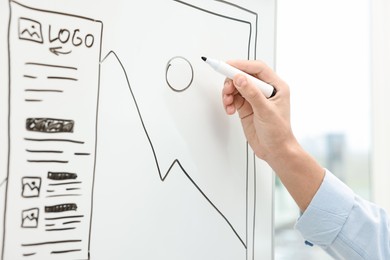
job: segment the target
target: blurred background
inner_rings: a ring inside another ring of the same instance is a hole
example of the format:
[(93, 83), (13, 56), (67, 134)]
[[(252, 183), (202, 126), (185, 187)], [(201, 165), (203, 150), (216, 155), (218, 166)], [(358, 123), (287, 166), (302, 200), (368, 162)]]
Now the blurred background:
[[(370, 183), (371, 133), (371, 91), (370, 0), (277, 0), (277, 25), (276, 72), (289, 84), (291, 91), (291, 103), (292, 125), (295, 135), (306, 150), (314, 156), (320, 163), (353, 189), (359, 195), (367, 199), (371, 199)], [(309, 247), (304, 245), (304, 241), (298, 232), (293, 228), (300, 211), (280, 181), (276, 178), (275, 191), (275, 259), (332, 259), (318, 247)]]

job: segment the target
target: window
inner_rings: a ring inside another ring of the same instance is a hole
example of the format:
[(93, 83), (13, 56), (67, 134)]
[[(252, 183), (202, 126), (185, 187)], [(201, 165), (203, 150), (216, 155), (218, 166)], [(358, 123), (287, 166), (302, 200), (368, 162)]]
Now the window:
[[(364, 0), (278, 0), (277, 27), (276, 69), (278, 74), (289, 84), (291, 92), (291, 104), (292, 126), (295, 134), (302, 146), (318, 160), (322, 166), (328, 169), (348, 185), (358, 194), (370, 200), (370, 145), (371, 141), (370, 94), (370, 0)], [(332, 259), (318, 249), (305, 246), (303, 240), (293, 226), (299, 214), (299, 210), (282, 185), (276, 179), (275, 192), (275, 259)]]

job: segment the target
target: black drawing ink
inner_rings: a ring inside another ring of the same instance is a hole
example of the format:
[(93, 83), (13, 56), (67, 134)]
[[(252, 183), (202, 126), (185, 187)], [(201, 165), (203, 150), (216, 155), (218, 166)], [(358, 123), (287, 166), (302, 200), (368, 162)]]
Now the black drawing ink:
[(22, 180), (22, 197), (27, 198), (39, 197), (40, 193), (41, 185), (41, 177), (23, 177)]
[[(23, 256), (38, 259), (59, 259), (61, 255), (66, 255), (73, 259), (89, 259), (90, 222), (92, 211), (92, 195), (95, 167), (96, 135), (96, 119), (99, 85), (102, 30), (102, 22), (85, 17), (28, 7), (16, 1), (9, 0), (8, 45), (8, 150), (7, 174), (1, 260), (18, 259)], [(70, 217), (80, 220), (79, 224), (63, 226), (58, 224), (64, 219), (50, 219), (47, 215), (56, 215), (61, 218)], [(69, 243), (78, 242), (74, 249), (69, 249)], [(60, 232), (62, 240), (56, 240)], [(25, 246), (30, 247), (29, 251), (23, 250)], [(83, 155), (73, 156), (79, 151)], [(79, 175), (73, 172), (84, 173)], [(22, 121), (24, 126), (20, 128)]]
[[(81, 34), (80, 29), (72, 29), (62, 28), (60, 29), (56, 32), (52, 32), (52, 27), (53, 26), (49, 25), (48, 34), (48, 39), (50, 43), (54, 43), (59, 40), (60, 44), (65, 44), (69, 42), (75, 47), (79, 47), (80, 45), (84, 45), (85, 47), (90, 48), (94, 45), (95, 38), (92, 34), (88, 33), (84, 35)], [(67, 54), (69, 53), (64, 53)]]
[[(174, 160), (165, 174), (161, 171), (158, 158), (144, 122), (134, 94), (131, 88), (127, 73), (121, 61), (115, 52), (111, 51), (104, 58), (100, 60), (101, 46), (102, 23), (88, 18), (73, 15), (30, 8), (11, 0), (10, 5), (11, 12), (9, 25), (8, 50), (11, 59), (11, 48), (17, 51), (25, 45), (17, 45), (17, 40), (43, 46), (48, 43), (52, 43), (56, 46), (46, 46), (51, 57), (72, 56), (74, 49), (65, 49), (64, 44), (69, 44), (74, 48), (82, 48), (94, 50), (94, 56), (98, 58), (96, 64), (87, 70), (94, 79), (96, 94), (92, 96), (96, 99), (96, 115), (88, 115), (97, 118), (98, 109), (99, 75), (100, 66), (99, 61), (103, 62), (109, 56), (114, 56), (120, 65), (126, 78), (128, 87), (137, 109), (138, 115), (153, 154), (160, 181), (164, 182), (174, 167), (179, 167), (188, 180), (205, 200), (229, 227), (245, 249), (249, 248), (248, 244), (254, 242), (254, 231), (250, 243), (248, 237), (248, 230), (245, 238), (240, 236), (233, 225), (220, 209), (212, 201), (185, 169), (178, 159)], [(16, 213), (7, 211), (7, 205), (16, 193), (27, 199), (41, 196), (42, 177), (28, 176), (13, 176), (18, 154), (9, 148), (7, 178), (0, 185), (7, 183), (6, 202), (6, 213), (4, 224), (2, 260), (12, 259), (12, 253), (6, 248), (7, 243), (17, 244), (22, 248), (33, 248), (34, 252), (23, 253), (24, 257), (38, 254), (41, 246), (77, 244), (74, 249), (54, 250), (50, 252), (52, 255), (78, 253), (79, 258), (90, 259), (89, 255), (92, 209), (92, 205), (84, 205), (73, 203), (67, 203), (45, 206), (40, 215), (39, 207), (34, 207), (22, 210), (21, 228), (36, 229), (39, 221), (45, 221), (44, 226), (54, 228), (46, 228), (45, 232), (54, 233), (59, 231), (65, 234), (78, 228), (74, 227), (57, 227), (57, 225), (79, 224), (89, 226), (88, 234), (80, 239), (69, 239), (34, 242), (12, 241), (7, 235), (14, 231), (7, 224)], [(62, 138), (42, 138), (13, 136), (9, 129), (8, 134), (9, 147), (13, 147), (13, 140), (17, 137), (22, 139), (26, 143), (32, 143), (41, 145), (39, 149), (22, 149), (23, 153), (38, 154), (62, 153), (66, 148), (59, 150), (54, 150), (47, 148), (47, 144), (84, 145), (83, 152), (73, 152), (76, 158), (82, 158), (86, 160), (90, 155), (92, 162), (92, 170), (88, 171), (90, 179), (86, 180), (81, 175), (84, 171), (79, 174), (63, 171), (55, 171), (45, 168), (43, 172), (47, 173), (48, 186), (53, 187), (53, 190), (44, 190), (43, 192), (55, 193), (54, 187), (83, 184), (88, 185), (86, 194), (90, 195), (89, 201), (93, 201), (93, 193), (97, 131), (97, 126), (93, 126), (93, 131), (89, 134), (93, 137), (87, 143), (84, 139)], [(194, 71), (190, 62), (184, 58), (179, 56), (169, 61), (166, 68), (166, 81), (169, 87), (176, 92), (181, 92), (187, 89), (192, 84)], [(25, 117), (25, 131), (43, 134), (55, 133), (72, 134), (74, 130), (75, 121), (61, 119)], [(192, 72), (187, 84), (180, 86), (172, 84), (168, 75), (172, 67), (172, 62), (176, 59), (184, 59)], [(26, 57), (25, 66), (41, 67), (45, 69), (61, 69), (69, 71), (84, 71), (83, 66), (68, 64), (51, 64), (33, 57)], [(73, 83), (78, 84), (80, 80), (75, 77), (70, 77), (54, 74), (41, 78), (34, 75), (24, 74), (18, 77), (27, 80), (49, 80), (55, 84)], [(172, 0), (176, 2), (209, 14), (247, 24), (251, 28), (250, 33), (255, 33), (255, 40), (257, 36), (257, 30), (251, 22), (234, 18), (193, 5), (183, 1)], [(12, 68), (9, 61), (10, 96), (9, 112), (19, 104), (14, 99), (14, 86), (21, 82), (14, 82), (15, 74), (18, 68)], [(50, 163), (65, 164), (71, 162), (64, 160), (40, 159), (29, 159), (24, 163), (45, 165)], [(22, 189), (16, 191), (5, 181), (22, 177)], [(22, 92), (52, 92), (63, 93), (58, 89), (35, 89), (24, 86)], [(32, 105), (39, 103), (44, 104), (48, 99), (42, 99), (24, 98), (25, 103)], [(71, 213), (78, 210), (78, 215), (47, 217), (46, 213)], [(64, 26), (54, 28), (50, 20), (59, 18), (64, 20)], [(67, 25), (70, 20), (86, 24), (85, 28), (81, 25), (75, 28)], [(80, 196), (82, 194), (53, 194), (45, 197)], [(248, 47), (248, 58), (256, 58), (250, 55), (252, 49), (253, 41), (249, 40)], [(49, 222), (75, 218), (83, 220), (68, 221), (58, 224)], [(252, 217), (248, 215), (248, 200), (247, 196), (247, 221), (252, 218), (254, 230), (255, 209)], [(216, 1), (229, 5), (254, 13), (239, 6), (223, 1)], [(10, 112), (9, 117), (9, 125), (14, 124), (14, 118)], [(77, 187), (65, 188), (70, 191), (82, 189)], [(43, 30), (43, 24), (47, 25), (48, 31)], [(249, 175), (247, 164), (246, 171), (247, 180)], [(23, 17), (17, 15), (23, 10)], [(32, 14), (26, 18), (25, 12)], [(77, 179), (81, 181), (68, 181)], [(247, 190), (249, 185), (247, 181)]]
[(41, 102), (44, 100), (38, 99), (25, 99), (26, 102)]
[(54, 64), (49, 64), (34, 62), (26, 62), (25, 65), (31, 65), (47, 67), (57, 68), (64, 69), (74, 70), (78, 70), (78, 68), (77, 67), (69, 66)]
[(47, 178), (51, 180), (55, 180), (56, 181), (62, 180), (77, 179), (77, 175), (76, 173), (64, 172), (48, 172)]
[(27, 162), (32, 163), (58, 163), (65, 164), (69, 163), (69, 161), (61, 160), (27, 160)]
[(56, 195), (50, 195), (46, 196), (46, 198), (50, 198), (63, 197), (73, 197), (82, 196), (82, 194), (58, 194)]
[(56, 217), (51, 217), (53, 218), (49, 217), (45, 218), (45, 220), (58, 220), (62, 219), (77, 218), (82, 218), (85, 216), (83, 215), (72, 215), (72, 216)]
[(63, 151), (57, 150), (38, 150), (26, 149), (26, 152), (33, 153), (52, 153), (56, 154), (59, 153), (63, 153)]
[(49, 51), (58, 56), (61, 54), (66, 55), (66, 54), (70, 54), (72, 52), (71, 50), (67, 51), (62, 50), (62, 46), (58, 46), (60, 47), (51, 47), (50, 46)]
[[(252, 190), (254, 188), (254, 199), (256, 196), (256, 188), (254, 184), (248, 184), (248, 164), (246, 174), (247, 182), (247, 202), (246, 206), (247, 222), (247, 230), (246, 237), (242, 238), (231, 223), (215, 204), (213, 203), (198, 185), (189, 175), (178, 159), (174, 160), (168, 170), (165, 174), (161, 172), (157, 155), (153, 146), (152, 140), (147, 131), (147, 127), (143, 121), (141, 112), (137, 103), (136, 98), (132, 90), (127, 73), (118, 55), (114, 51), (110, 51), (103, 59), (102, 62), (111, 55), (115, 56), (121, 67), (125, 76), (129, 90), (136, 108), (143, 128), (152, 150), (159, 175), (161, 181), (164, 182), (169, 174), (172, 168), (176, 165), (181, 168), (181, 169), (187, 178), (209, 203), (221, 216), (230, 227), (241, 243), (246, 250), (251, 250), (251, 256), (249, 256), (249, 252), (247, 252), (247, 258), (251, 257), (254, 260), (254, 234), (256, 211), (255, 201), (251, 201), (249, 205), (248, 190), (250, 185)], [(217, 1), (219, 2), (236, 7), (249, 13), (256, 16), (256, 24), (254, 24), (250, 21), (234, 18), (196, 6), (184, 1), (176, 0), (172, 0), (174, 1), (187, 6), (209, 14), (243, 23), (248, 25), (250, 29), (250, 34), (248, 44), (248, 59), (252, 59), (256, 58), (257, 24), (257, 14), (251, 11), (237, 5), (235, 5), (225, 1)], [(166, 81), (169, 87), (176, 92), (181, 92), (180, 89), (184, 90), (188, 88), (191, 83), (186, 86), (179, 88), (175, 88), (170, 83), (167, 76), (170, 69), (170, 60), (166, 67)], [(249, 217), (249, 210), (250, 206), (253, 210), (253, 214)], [(246, 143), (247, 151), (247, 159), (249, 155), (248, 151), (249, 147)], [(248, 221), (252, 221), (252, 226), (250, 229)], [(251, 175), (255, 176), (255, 169)], [(251, 243), (250, 247), (247, 243)], [(248, 238), (250, 234), (251, 239)], [(190, 82), (192, 82), (191, 78)]]
[(69, 139), (53, 139), (47, 138), (49, 139), (33, 138), (25, 138), (23, 139), (27, 141), (38, 142), (66, 142), (78, 144), (83, 144), (86, 142), (82, 141), (75, 140)]
[(51, 79), (62, 80), (77, 81), (78, 81), (78, 79), (70, 77), (53, 76), (52, 76), (47, 76), (47, 79)]
[(41, 24), (37, 21), (30, 19), (21, 17), (20, 19), (19, 17), (19, 39), (31, 41), (39, 43), (43, 43), (42, 31)]
[(30, 208), (32, 209), (27, 209), (22, 211), (22, 216), (21, 227), (24, 228), (37, 228), (38, 226), (39, 212), (39, 208)]
[(223, 213), (219, 209), (208, 197), (192, 178), (190, 176), (185, 169), (177, 159), (173, 161), (169, 168), (165, 174), (161, 171), (156, 153), (154, 148), (153, 143), (149, 135), (146, 127), (143, 121), (142, 116), (135, 97), (131, 88), (127, 73), (122, 63), (114, 51), (110, 51), (105, 57), (102, 62), (111, 55), (113, 55), (120, 65), (126, 78), (127, 84), (135, 105), (136, 105), (137, 110), (140, 120), (154, 156), (155, 162), (160, 179), (163, 183), (165, 181), (172, 169), (176, 164), (181, 169), (183, 173), (194, 186), (206, 200), (218, 213), (225, 221), (239, 240), (244, 247), (247, 248), (246, 242), (243, 239), (237, 232), (233, 226)]
[(77, 205), (74, 203), (70, 203), (66, 204), (62, 204), (51, 206), (45, 206), (45, 212), (48, 213), (57, 213), (67, 211), (76, 211), (77, 209)]
[(79, 153), (74, 153), (74, 155), (79, 156), (88, 156), (91, 154), (89, 153), (85, 153), (77, 152)]
[(55, 92), (60, 93), (64, 92), (63, 90), (59, 90), (47, 89), (25, 89), (25, 92)]
[(28, 75), (23, 75), (23, 77), (27, 78), (36, 79), (37, 77), (36, 76)]
[(74, 126), (75, 122), (72, 120), (59, 119), (47, 118), (27, 118), (26, 121), (26, 127), (27, 131), (31, 131), (49, 133), (72, 133), (74, 130)]
[(67, 221), (62, 223), (64, 225), (70, 224), (81, 223), (81, 221)]
[[(176, 92), (180, 92), (184, 91), (190, 87), (193, 81), (194, 77), (194, 71), (192, 66), (188, 59), (185, 58), (181, 56), (176, 56), (172, 58), (167, 62), (165, 76), (166, 82), (171, 89)], [(171, 71), (176, 69), (176, 67), (180, 67), (180, 74), (172, 73), (174, 72)], [(186, 82), (182, 82), (182, 80), (178, 80), (175, 78), (181, 78), (185, 77), (186, 76)], [(183, 71), (185, 71), (186, 75), (183, 75)]]
[(51, 254), (61, 254), (65, 253), (76, 252), (81, 251), (81, 249), (72, 249), (70, 250), (56, 251), (52, 251)]
[(75, 181), (73, 182), (68, 182), (54, 183), (50, 183), (49, 186), (56, 186), (65, 185), (76, 184), (80, 184), (83, 182)]

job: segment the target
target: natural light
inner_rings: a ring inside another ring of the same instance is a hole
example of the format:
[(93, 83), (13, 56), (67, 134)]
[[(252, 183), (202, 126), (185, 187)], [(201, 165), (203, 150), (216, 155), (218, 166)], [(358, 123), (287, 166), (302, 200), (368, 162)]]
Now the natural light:
[[(291, 90), (292, 124), (294, 132), (303, 146), (325, 167), (350, 186), (360, 195), (366, 198), (370, 197), (369, 183), (370, 179), (369, 171), (371, 135), (370, 100), (370, 0), (295, 0), (278, 0), (277, 25), (276, 71), (289, 85)], [(286, 191), (277, 181), (275, 192), (275, 259), (332, 259), (316, 248), (306, 247), (303, 240), (293, 228), (294, 223), (299, 215), (298, 209)]]

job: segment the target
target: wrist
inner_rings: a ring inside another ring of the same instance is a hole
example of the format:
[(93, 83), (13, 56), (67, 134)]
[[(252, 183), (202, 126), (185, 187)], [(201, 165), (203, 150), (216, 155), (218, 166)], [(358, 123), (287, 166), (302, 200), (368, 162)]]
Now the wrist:
[(295, 139), (285, 144), (268, 158), (267, 162), (271, 167), (287, 189), (294, 199), (302, 212), (305, 211), (321, 184), (324, 176), (325, 171), (317, 161), (301, 147)]
[(285, 138), (282, 142), (279, 142), (279, 145), (273, 149), (265, 156), (264, 160), (273, 168), (272, 166), (277, 166), (277, 165), (282, 163), (284, 164), (290, 162), (296, 158), (300, 156), (300, 154), (304, 152), (303, 148), (300, 145), (296, 139), (292, 134), (289, 138)]

